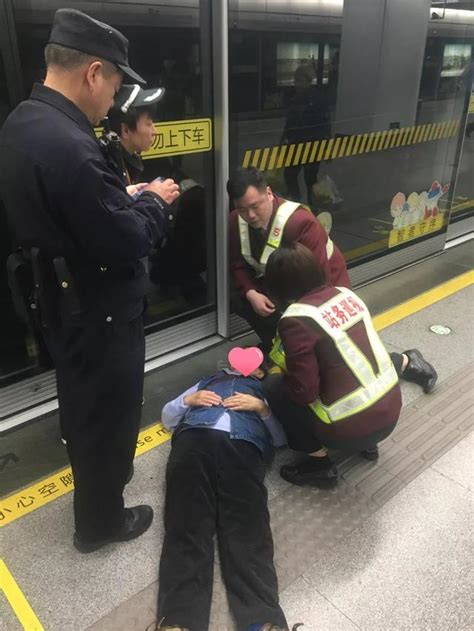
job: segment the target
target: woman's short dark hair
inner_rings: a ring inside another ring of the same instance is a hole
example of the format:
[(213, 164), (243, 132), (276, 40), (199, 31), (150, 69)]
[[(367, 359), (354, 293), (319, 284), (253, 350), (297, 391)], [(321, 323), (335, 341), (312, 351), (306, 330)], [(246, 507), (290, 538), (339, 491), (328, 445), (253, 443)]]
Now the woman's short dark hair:
[(269, 258), (265, 272), (265, 280), (271, 298), (281, 305), (285, 305), (301, 298), (307, 293), (325, 284), (325, 277), (324, 272), (310, 250), (302, 244), (295, 242), (277, 249)]
[(251, 185), (260, 191), (264, 191), (267, 186), (267, 182), (264, 173), (253, 167), (248, 168), (237, 168), (232, 174), (227, 183), (227, 192), (232, 200), (236, 200), (242, 197)]

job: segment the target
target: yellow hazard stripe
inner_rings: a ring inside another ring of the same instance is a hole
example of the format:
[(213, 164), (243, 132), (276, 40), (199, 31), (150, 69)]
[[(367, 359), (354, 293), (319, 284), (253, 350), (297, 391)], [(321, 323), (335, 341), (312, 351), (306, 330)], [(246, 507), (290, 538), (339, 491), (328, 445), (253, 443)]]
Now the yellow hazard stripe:
[(457, 292), (473, 284), (474, 284), (474, 271), (470, 270), (433, 288), (374, 317), (373, 321), (375, 328), (379, 331), (439, 301), (444, 299)]
[[(311, 142), (307, 142), (306, 144), (305, 142), (305, 147), (301, 161), (301, 164), (306, 164), (308, 160), (309, 154), (311, 148), (313, 143)], [(317, 141), (316, 143), (313, 144), (317, 144)]]
[(25, 597), (5, 563), (0, 558), (0, 587), (13, 610), (20, 623), (26, 631), (44, 631), (44, 628), (31, 607)]
[(294, 144), (262, 148), (249, 149), (245, 151), (242, 161), (242, 167), (254, 166), (264, 170), (278, 169), (326, 160), (343, 158), (351, 156), (403, 147), (451, 137), (458, 133), (460, 120), (452, 120), (439, 123), (427, 123), (403, 128), (375, 131), (369, 133), (340, 136), (334, 138), (310, 141)]
[[(64, 495), (73, 490), (74, 484), (71, 468), (67, 467), (60, 471), (10, 496), (0, 500), (0, 526), (2, 527)], [(171, 436), (167, 429), (159, 422), (139, 432), (135, 456), (140, 455), (161, 444), (167, 442)]]

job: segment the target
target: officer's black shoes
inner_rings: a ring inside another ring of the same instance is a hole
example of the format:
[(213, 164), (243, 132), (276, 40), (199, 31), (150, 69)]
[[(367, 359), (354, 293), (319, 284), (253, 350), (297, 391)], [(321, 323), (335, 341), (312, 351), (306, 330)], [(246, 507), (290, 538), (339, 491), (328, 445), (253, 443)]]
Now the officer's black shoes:
[(318, 457), (308, 456), (298, 463), (285, 465), (280, 468), (280, 474), (283, 479), (290, 483), (301, 486), (306, 485), (311, 486), (315, 486), (322, 489), (329, 489), (337, 486), (338, 476), (338, 471), (328, 456)]
[(83, 540), (75, 532), (73, 542), (74, 546), (80, 553), (91, 553), (101, 548), (110, 543), (130, 541), (140, 536), (147, 531), (151, 524), (153, 519), (153, 511), (151, 507), (147, 505), (142, 505), (125, 509), (125, 521), (118, 533), (110, 538), (92, 541)]
[(420, 351), (416, 349), (405, 351), (403, 352), (408, 357), (409, 361), (407, 366), (401, 375), (403, 379), (420, 385), (427, 394), (431, 392), (435, 386), (438, 376), (436, 371), (433, 366), (426, 361)]
[(369, 461), (377, 461), (379, 457), (379, 451), (377, 446), (371, 449), (363, 450), (359, 453), (361, 457)]

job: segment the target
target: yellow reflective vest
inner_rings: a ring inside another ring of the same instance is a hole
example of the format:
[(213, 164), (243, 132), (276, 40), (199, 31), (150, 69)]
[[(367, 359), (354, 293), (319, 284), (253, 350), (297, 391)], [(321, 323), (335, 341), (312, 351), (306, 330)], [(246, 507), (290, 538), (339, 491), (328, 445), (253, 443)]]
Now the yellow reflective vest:
[[(339, 293), (318, 307), (301, 303), (294, 303), (285, 312), (282, 317), (304, 317), (310, 319), (330, 337), (344, 362), (357, 379), (361, 385), (327, 406), (319, 398), (309, 406), (323, 423), (332, 424), (364, 411), (377, 402), (398, 383), (398, 377), (389, 355), (375, 329), (369, 311), (361, 299), (348, 289), (338, 286)], [(367, 335), (377, 366), (376, 372), (367, 358), (346, 332), (361, 320), (364, 324)], [(280, 337), (276, 337), (270, 357), (279, 368), (286, 372), (286, 360)], [(358, 306), (346, 312), (341, 309), (341, 304), (345, 304)], [(340, 317), (335, 317), (338, 312)]]
[[(243, 218), (239, 216), (238, 221), (241, 250), (241, 254), (245, 261), (261, 276), (264, 274), (267, 262), (271, 254), (280, 247), (285, 227), (287, 222), (292, 215), (298, 208), (303, 207), (309, 212), (312, 212), (307, 208), (298, 203), (290, 201), (284, 201), (278, 208), (271, 226), (266, 244), (258, 262), (252, 255), (250, 241), (250, 229), (248, 224)], [(326, 246), (326, 253), (329, 260), (334, 250), (334, 245), (328, 235)]]

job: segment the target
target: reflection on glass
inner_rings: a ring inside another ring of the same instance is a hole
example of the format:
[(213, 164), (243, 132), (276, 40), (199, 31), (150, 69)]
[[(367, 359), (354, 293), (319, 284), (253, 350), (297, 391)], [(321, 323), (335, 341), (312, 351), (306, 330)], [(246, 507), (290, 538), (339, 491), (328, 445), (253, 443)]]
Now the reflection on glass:
[[(271, 187), (282, 197), (307, 204), (316, 215), (325, 210), (332, 215), (332, 237), (351, 263), (440, 233), (446, 224), (455, 176), (455, 164), (468, 88), (465, 79), (471, 63), (472, 43), (467, 37), (474, 11), (456, 11), (456, 22), (431, 19), (420, 3), (394, 4), (390, 12), (374, 11), (372, 6), (351, 2), (279, 3), (270, 0), (266, 3), (231, 1), (229, 68), (231, 101), (231, 129), (230, 146), (231, 166), (254, 166), (265, 171)], [(243, 53), (248, 74), (236, 90), (235, 82)], [(400, 42), (394, 55), (393, 42)], [(405, 24), (402, 35), (399, 24)]]
[(339, 44), (324, 44), (323, 69), (323, 84), (327, 84), (329, 83), (333, 86), (337, 85), (339, 61), (339, 52), (340, 48)]
[(285, 42), (279, 42), (277, 45), (276, 66), (277, 86), (295, 86), (295, 73), (298, 68), (302, 66), (307, 66), (312, 69), (312, 73), (311, 84), (316, 85), (317, 81), (317, 66), (319, 51), (319, 45), (311, 43)]

